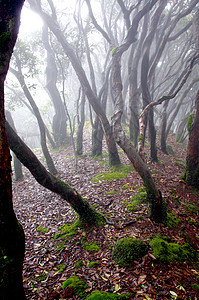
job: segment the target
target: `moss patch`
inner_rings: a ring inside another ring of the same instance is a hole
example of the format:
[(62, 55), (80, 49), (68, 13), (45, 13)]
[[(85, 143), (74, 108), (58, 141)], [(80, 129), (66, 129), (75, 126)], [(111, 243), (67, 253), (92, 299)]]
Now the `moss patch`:
[(120, 164), (121, 165), (117, 165), (111, 168), (112, 170), (112, 172), (107, 172), (101, 173), (97, 175), (92, 179), (90, 180), (93, 182), (110, 181), (119, 179), (124, 178), (128, 175), (128, 173), (133, 171), (134, 169), (132, 165), (128, 165)]
[(99, 251), (100, 247), (95, 243), (97, 242), (92, 243), (86, 242), (82, 245), (82, 249), (83, 248), (88, 251), (97, 251), (95, 252)]
[(167, 215), (167, 220), (166, 225), (171, 228), (173, 227), (177, 227), (180, 222), (181, 224), (181, 220), (174, 216), (172, 213), (168, 212)]
[(113, 258), (118, 265), (121, 266), (129, 266), (133, 261), (138, 260), (146, 254), (148, 250), (148, 245), (147, 247), (146, 243), (141, 240), (132, 238), (124, 238), (120, 240), (114, 245), (113, 253), (112, 254)]
[(76, 295), (80, 297), (81, 298), (85, 297), (85, 291), (88, 287), (88, 286), (85, 281), (84, 281), (80, 279), (76, 276), (75, 275), (69, 278), (65, 281), (63, 283), (62, 288), (65, 289), (67, 287), (69, 287), (73, 289)]
[(196, 251), (188, 244), (181, 245), (173, 243), (168, 242), (163, 238), (159, 237), (155, 237), (150, 243), (151, 248), (152, 246), (153, 251), (153, 255), (159, 260), (164, 263), (173, 262), (193, 261), (197, 261), (198, 259), (198, 255)]
[(91, 268), (96, 266), (99, 265), (99, 262), (91, 261), (90, 263), (89, 261), (88, 267)]
[(88, 296), (87, 295), (86, 300), (116, 300), (129, 299), (131, 295), (130, 294), (126, 294), (125, 296), (125, 294), (121, 295), (113, 293), (106, 292), (102, 291), (103, 292), (99, 291), (95, 291), (91, 293), (92, 294)]
[(49, 229), (47, 228), (41, 227), (43, 226), (38, 226), (36, 230), (39, 232), (44, 233), (42, 234), (48, 233)]
[(133, 212), (137, 211), (139, 207), (139, 204), (144, 203), (148, 203), (147, 198), (147, 193), (144, 187), (142, 187), (137, 190), (137, 194), (131, 198), (131, 202), (128, 204), (127, 205), (127, 209)]
[(59, 226), (59, 230), (58, 233), (55, 233), (54, 238), (57, 239), (62, 238), (60, 239), (67, 238), (65, 237), (71, 236), (78, 233), (78, 227), (79, 229), (82, 225), (80, 221), (78, 220), (75, 221), (75, 222), (71, 224), (69, 223), (65, 224), (60, 227)]

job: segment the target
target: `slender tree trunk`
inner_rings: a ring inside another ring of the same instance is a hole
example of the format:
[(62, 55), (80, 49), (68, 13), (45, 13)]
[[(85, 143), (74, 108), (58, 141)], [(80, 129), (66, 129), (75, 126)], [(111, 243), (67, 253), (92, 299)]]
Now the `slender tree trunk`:
[(23, 229), (17, 220), (13, 209), (12, 198), (11, 160), (5, 128), (4, 101), (4, 83), (13, 49), (16, 41), (20, 20), (20, 13), (24, 0), (12, 1), (2, 0), (0, 4), (0, 298), (1, 300), (22, 299), (20, 300), (26, 299), (23, 288), (22, 279), (22, 271), (25, 246), (25, 239)]
[(67, 131), (66, 116), (63, 103), (62, 102), (60, 94), (57, 88), (57, 69), (55, 59), (55, 55), (49, 43), (48, 36), (48, 28), (45, 24), (43, 27), (43, 31), (42, 38), (47, 54), (46, 80), (46, 88), (53, 103), (55, 111), (55, 114), (53, 118), (53, 132), (54, 138), (56, 145), (56, 147), (63, 146), (68, 143), (69, 139), (67, 135)]
[(83, 131), (85, 120), (85, 95), (83, 92), (82, 94), (80, 108), (80, 121), (78, 117), (78, 121), (77, 134), (76, 147), (76, 151), (77, 155), (82, 155), (83, 153)]
[(81, 65), (79, 60), (76, 56), (72, 48), (67, 41), (65, 37), (58, 24), (54, 22), (52, 18), (48, 15), (43, 12), (42, 11), (41, 16), (47, 24), (54, 34), (62, 46), (64, 51), (69, 58), (79, 79), (86, 96), (93, 109), (98, 116), (102, 124), (103, 130), (105, 134), (109, 155), (109, 165), (115, 165), (120, 164), (120, 160), (115, 142), (113, 136), (112, 129), (107, 118), (105, 113), (100, 104), (98, 99), (95, 94), (91, 88), (85, 73)]
[[(18, 159), (14, 153), (13, 154), (14, 166), (15, 176), (15, 180), (18, 181), (23, 179), (22, 165), (20, 161)], [(9, 123), (15, 132), (16, 132), (16, 130), (12, 116), (10, 112), (8, 111), (5, 112), (6, 116), (6, 119)]]
[(21, 86), (24, 92), (24, 93), (28, 100), (31, 106), (35, 116), (37, 119), (40, 131), (40, 138), (42, 150), (49, 170), (54, 175), (58, 173), (55, 167), (54, 163), (50, 154), (47, 147), (46, 140), (45, 124), (44, 123), (38, 108), (25, 82), (24, 77), (20, 69), (20, 63), (18, 60), (19, 71), (17, 71), (12, 68), (10, 68), (10, 71), (15, 75)]
[(89, 205), (87, 201), (81, 197), (81, 195), (68, 184), (62, 181), (51, 174), (47, 171), (27, 145), (23, 142), (17, 134), (13, 131), (8, 122), (6, 122), (6, 130), (8, 138), (9, 145), (12, 150), (25, 167), (27, 167), (39, 184), (54, 192), (58, 194), (71, 205), (71, 206), (78, 214), (81, 221), (90, 224), (96, 224), (104, 219), (99, 213), (95, 211), (93, 207)]

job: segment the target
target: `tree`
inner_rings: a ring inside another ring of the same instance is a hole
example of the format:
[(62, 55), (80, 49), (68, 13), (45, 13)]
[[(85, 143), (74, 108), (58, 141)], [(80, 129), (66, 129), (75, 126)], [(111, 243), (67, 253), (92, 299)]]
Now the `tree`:
[(93, 109), (98, 116), (102, 124), (105, 135), (108, 148), (109, 156), (109, 161), (110, 165), (115, 165), (120, 164), (120, 160), (115, 142), (113, 136), (111, 127), (105, 112), (101, 106), (98, 98), (92, 89), (90, 85), (85, 72), (81, 64), (79, 59), (75, 53), (72, 47), (68, 42), (61, 29), (57, 21), (53, 19), (53, 17), (44, 12), (41, 8), (39, 2), (35, 5), (31, 5), (33, 9), (35, 9), (40, 15), (44, 21), (48, 26), (62, 46), (63, 50), (70, 60), (73, 67), (76, 73), (87, 98)]
[(0, 263), (0, 298), (3, 300), (10, 300), (14, 298), (22, 299), (26, 299), (23, 288), (22, 281), (22, 270), (25, 247), (25, 241), (23, 229), (17, 220), (13, 209), (12, 198), (11, 161), (5, 128), (4, 101), (4, 84), (9, 65), (10, 60), (17, 37), (20, 21), (20, 13), (24, 0), (11, 1), (3, 0), (0, 3), (0, 192)]
[[(195, 109), (194, 116), (190, 115), (188, 119), (188, 125), (189, 137), (187, 153), (186, 160), (186, 169), (184, 177), (186, 182), (191, 186), (196, 188), (199, 189), (199, 90), (198, 90), (195, 101)], [(197, 10), (194, 19), (194, 32), (195, 44), (195, 48), (199, 56), (199, 10)]]
[(30, 149), (20, 138), (14, 131), (11, 127), (7, 121), (6, 123), (6, 130), (8, 138), (9, 145), (11, 149), (15, 154), (24, 166), (26, 166), (35, 178), (39, 184), (58, 194), (71, 205), (71, 206), (78, 214), (81, 221), (88, 224), (97, 224), (103, 220), (102, 215), (93, 209), (86, 200), (82, 198), (80, 194), (68, 184), (57, 178), (48, 172), (45, 168)]

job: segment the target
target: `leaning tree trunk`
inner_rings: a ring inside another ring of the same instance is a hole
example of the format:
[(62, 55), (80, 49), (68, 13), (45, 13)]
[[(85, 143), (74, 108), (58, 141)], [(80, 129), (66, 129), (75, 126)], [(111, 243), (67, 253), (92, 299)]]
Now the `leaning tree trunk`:
[(58, 194), (71, 205), (72, 208), (76, 211), (79, 216), (80, 220), (85, 223), (92, 224), (96, 224), (103, 220), (103, 218), (100, 213), (96, 212), (93, 207), (89, 205), (87, 201), (81, 197), (81, 195), (68, 184), (57, 178), (48, 172), (45, 168), (30, 149), (11, 128), (8, 122), (6, 122), (6, 130), (8, 138), (9, 145), (12, 150), (25, 167), (27, 167), (39, 184), (54, 192)]
[(11, 162), (11, 160), (5, 127), (4, 102), (4, 84), (9, 65), (10, 60), (17, 36), (20, 22), (20, 13), (24, 0), (12, 1), (2, 0), (0, 3), (0, 300), (22, 299), (26, 299), (23, 288), (22, 277), (22, 272), (25, 247), (25, 239), (23, 229), (17, 220), (13, 209), (12, 196)]
[[(13, 154), (14, 169), (15, 173), (15, 180), (18, 181), (22, 179), (23, 179), (22, 165), (20, 161), (18, 159), (14, 153)], [(6, 114), (6, 118), (9, 123), (15, 132), (16, 130), (15, 126), (11, 113), (8, 111), (6, 111), (5, 114)]]
[(198, 90), (195, 103), (195, 113), (192, 125), (190, 129), (189, 139), (187, 152), (186, 161), (186, 169), (184, 177), (187, 184), (198, 189), (199, 189), (199, 90)]
[(109, 165), (117, 165), (121, 163), (120, 160), (115, 142), (113, 136), (112, 129), (104, 111), (101, 106), (97, 97), (93, 91), (90, 85), (86, 75), (81, 65), (79, 60), (75, 54), (75, 53), (70, 45), (67, 41), (57, 22), (54, 22), (53, 18), (45, 13), (40, 11), (38, 11), (43, 19), (54, 34), (62, 46), (63, 50), (70, 60), (76, 73), (87, 98), (93, 109), (98, 116), (102, 124), (103, 130), (105, 134), (109, 155)]
[(24, 77), (21, 70), (20, 61), (16, 58), (19, 70), (20, 71), (17, 71), (12, 68), (10, 68), (10, 70), (15, 76), (19, 82), (23, 90), (25, 95), (29, 102), (31, 106), (35, 116), (38, 122), (39, 129), (40, 131), (40, 138), (42, 150), (49, 170), (54, 175), (58, 173), (55, 166), (52, 158), (49, 152), (46, 141), (46, 136), (45, 125), (38, 108), (27, 86), (25, 82)]
[(81, 101), (80, 106), (80, 118), (78, 113), (78, 125), (77, 130), (76, 147), (76, 151), (77, 155), (82, 155), (83, 153), (83, 132), (85, 120), (85, 93), (82, 93)]

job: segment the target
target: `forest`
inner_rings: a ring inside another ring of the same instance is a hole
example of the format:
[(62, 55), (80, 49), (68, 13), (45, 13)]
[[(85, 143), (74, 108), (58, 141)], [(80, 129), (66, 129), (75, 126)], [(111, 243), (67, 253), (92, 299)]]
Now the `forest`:
[(199, 300), (199, 49), (199, 0), (76, 0), (72, 1), (50, 0), (0, 0), (0, 300), (23, 299), (115, 300), (120, 299), (186, 299)]

